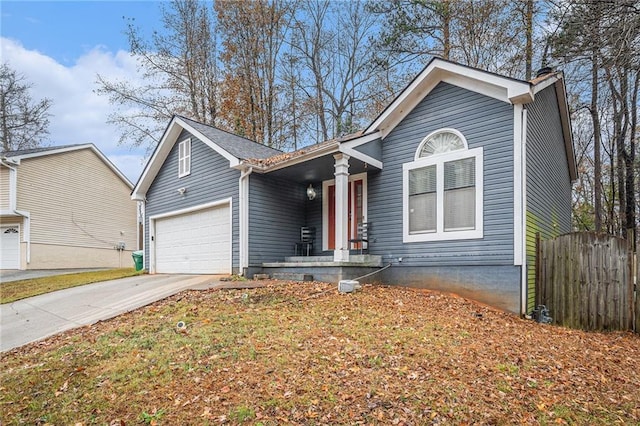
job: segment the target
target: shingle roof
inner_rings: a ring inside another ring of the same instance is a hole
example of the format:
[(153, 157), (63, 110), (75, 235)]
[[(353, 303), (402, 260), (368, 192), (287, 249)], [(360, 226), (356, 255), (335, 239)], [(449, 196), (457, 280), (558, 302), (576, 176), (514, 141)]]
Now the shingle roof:
[(306, 154), (310, 154), (317, 151), (327, 148), (333, 145), (337, 146), (340, 142), (344, 142), (358, 137), (362, 135), (362, 131), (358, 131), (358, 132), (346, 135), (338, 138), (325, 141), (304, 147), (292, 152), (285, 152), (265, 158), (252, 158), (246, 159), (246, 162), (251, 164), (263, 166), (271, 166), (288, 161), (292, 159), (300, 157)]
[(254, 158), (261, 159), (282, 154), (282, 151), (270, 147), (233, 134), (208, 125), (203, 124), (181, 116), (179, 117), (220, 147), (234, 156), (240, 159), (245, 159)]
[(43, 147), (19, 150), (9, 151), (4, 151), (0, 152), (0, 155), (7, 157), (13, 157), (50, 151), (86, 145), (87, 144), (72, 144), (70, 145), (63, 145)]

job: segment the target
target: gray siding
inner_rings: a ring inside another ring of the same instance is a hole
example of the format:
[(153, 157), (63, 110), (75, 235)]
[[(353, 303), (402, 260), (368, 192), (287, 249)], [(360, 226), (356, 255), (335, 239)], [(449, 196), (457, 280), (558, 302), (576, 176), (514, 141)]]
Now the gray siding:
[[(384, 169), (380, 173), (371, 175), (368, 180), (369, 220), (372, 224), (370, 252), (382, 256), (389, 261), (403, 257), (403, 266), (513, 265), (513, 107), (503, 102), (445, 83), (440, 83), (389, 135), (383, 142)], [(420, 143), (431, 132), (445, 127), (456, 128), (466, 137), (470, 149), (484, 146), (484, 239), (424, 242), (402, 244), (402, 163), (411, 162)]]
[(571, 228), (571, 201), (572, 189), (557, 100), (554, 86), (551, 86), (536, 94), (535, 102), (527, 107), (526, 176), (527, 242), (527, 259), (529, 286), (528, 297), (528, 308), (533, 310), (534, 298), (534, 284), (533, 267), (535, 263), (535, 235), (539, 232), (542, 239), (548, 239), (569, 232)]
[(527, 149), (526, 153), (527, 163), (527, 211), (533, 213), (539, 220), (540, 231), (543, 238), (547, 238), (571, 231), (571, 195), (572, 187), (569, 174), (567, 155), (565, 149), (562, 129), (554, 85), (536, 94), (536, 101), (528, 107)]
[(375, 159), (382, 161), (382, 142), (380, 138), (375, 140), (367, 143), (353, 148), (358, 151)]
[[(232, 264), (235, 273), (239, 265), (239, 200), (238, 196), (240, 172), (229, 167), (229, 161), (217, 153), (198, 139), (184, 130), (177, 140), (146, 195), (145, 241), (149, 242), (149, 216), (175, 211), (232, 197)], [(191, 174), (178, 179), (178, 152), (179, 142), (191, 136)], [(187, 192), (182, 196), (176, 190), (181, 187), (187, 187)], [(149, 259), (148, 242), (145, 246), (145, 257)]]
[[(306, 226), (316, 227), (316, 237), (313, 255), (322, 255), (323, 239), (322, 209), (323, 199), (322, 184), (318, 183), (315, 187), (317, 195), (315, 199), (311, 201), (307, 201), (305, 204), (306, 220)], [(332, 255), (333, 251), (330, 252)]]
[[(306, 217), (305, 206), (307, 202), (306, 187), (301, 183), (294, 183), (286, 180), (254, 173), (249, 178), (249, 266), (258, 266), (265, 262), (283, 261), (284, 257), (294, 255), (294, 243), (300, 240), (300, 228), (306, 224)], [(322, 231), (318, 227), (317, 232)], [(319, 201), (318, 197), (314, 201)]]

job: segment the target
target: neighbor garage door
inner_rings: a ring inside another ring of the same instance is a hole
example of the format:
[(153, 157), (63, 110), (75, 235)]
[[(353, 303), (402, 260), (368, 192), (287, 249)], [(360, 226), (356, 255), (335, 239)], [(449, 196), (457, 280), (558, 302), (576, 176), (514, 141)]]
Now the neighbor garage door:
[(155, 225), (155, 247), (156, 272), (161, 273), (215, 274), (231, 272), (231, 239), (230, 210), (228, 204), (218, 207), (201, 210), (186, 214), (157, 219)]
[(2, 226), (0, 229), (0, 269), (19, 269), (20, 265), (19, 229), (18, 226)]

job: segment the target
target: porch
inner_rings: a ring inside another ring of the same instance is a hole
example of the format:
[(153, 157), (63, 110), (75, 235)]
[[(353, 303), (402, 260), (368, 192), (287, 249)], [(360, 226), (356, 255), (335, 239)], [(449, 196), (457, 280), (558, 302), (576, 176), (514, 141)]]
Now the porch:
[(269, 277), (277, 279), (283, 279), (295, 281), (311, 281), (311, 280), (336, 283), (341, 280), (352, 279), (377, 271), (383, 266), (381, 256), (365, 254), (351, 254), (348, 261), (334, 261), (334, 256), (296, 256), (286, 257), (283, 262), (273, 262), (263, 263), (261, 268), (255, 268), (250, 276), (260, 273), (269, 275)]

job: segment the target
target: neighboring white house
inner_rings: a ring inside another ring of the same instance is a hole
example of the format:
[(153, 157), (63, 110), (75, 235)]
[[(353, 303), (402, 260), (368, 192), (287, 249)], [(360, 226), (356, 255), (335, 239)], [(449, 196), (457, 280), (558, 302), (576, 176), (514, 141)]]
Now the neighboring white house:
[(138, 248), (137, 221), (137, 205), (130, 200), (131, 182), (92, 144), (61, 146), (0, 153), (0, 269), (51, 269), (132, 266), (131, 252)]

